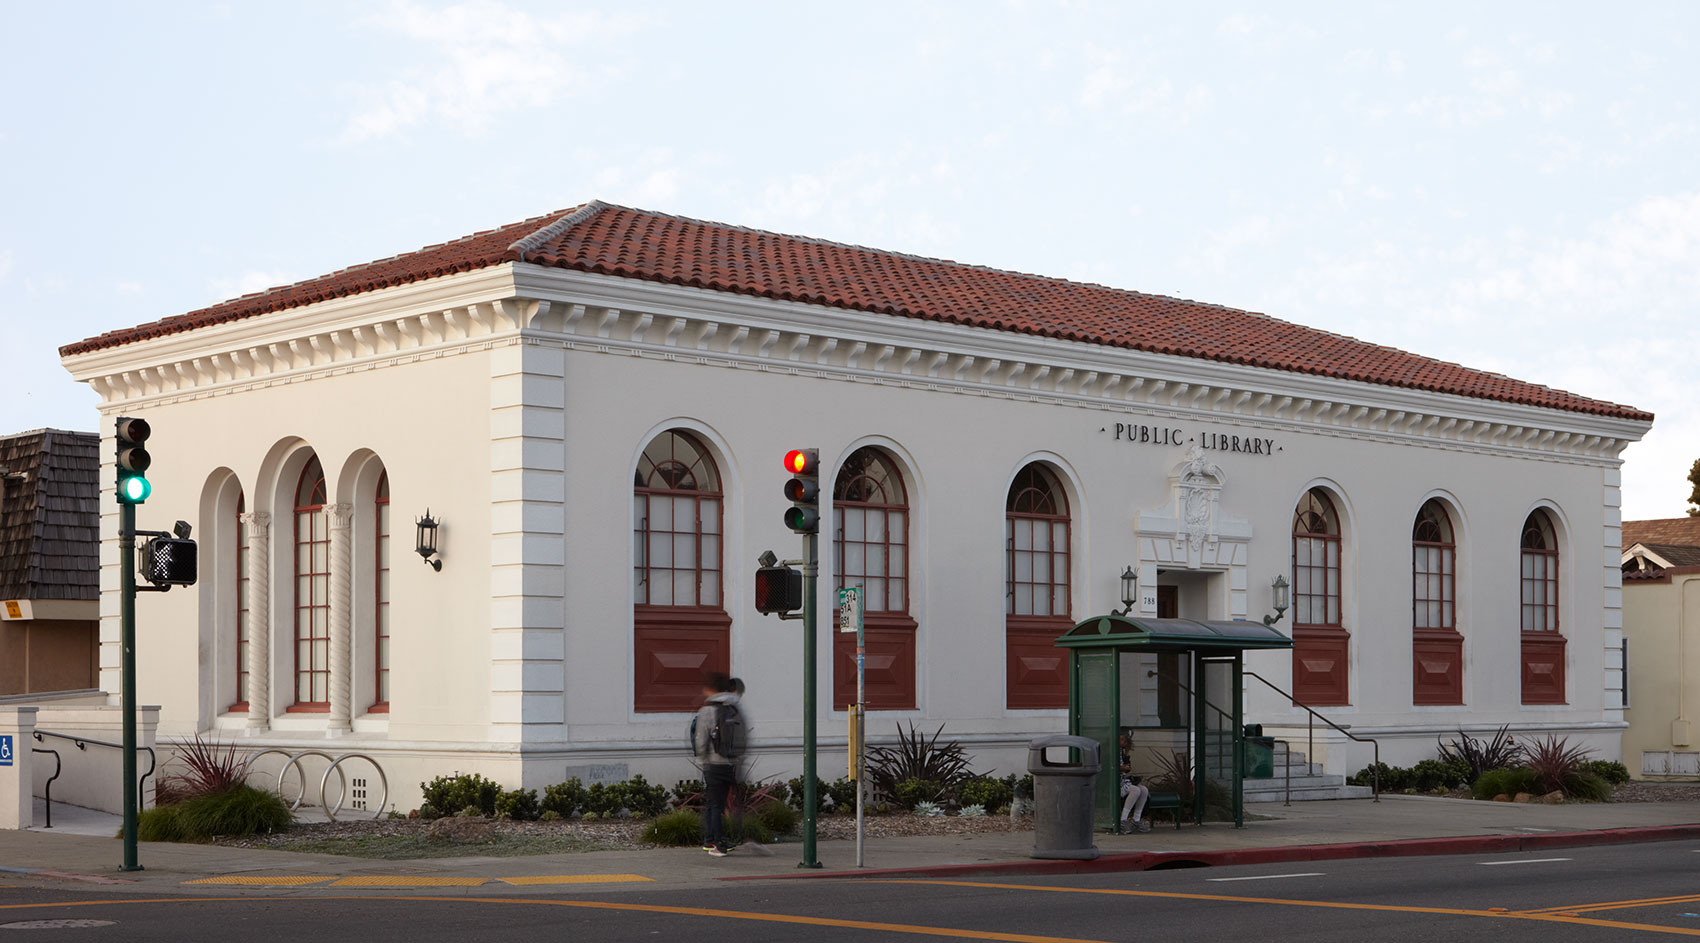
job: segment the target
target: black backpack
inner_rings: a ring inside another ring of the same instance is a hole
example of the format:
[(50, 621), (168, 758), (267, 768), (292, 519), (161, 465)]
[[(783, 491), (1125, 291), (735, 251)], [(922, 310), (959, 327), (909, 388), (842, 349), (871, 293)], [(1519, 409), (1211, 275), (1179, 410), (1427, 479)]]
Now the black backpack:
[(736, 705), (721, 703), (716, 705), (715, 718), (708, 735), (709, 746), (712, 751), (728, 759), (737, 759), (743, 754), (746, 744), (746, 736), (743, 718)]

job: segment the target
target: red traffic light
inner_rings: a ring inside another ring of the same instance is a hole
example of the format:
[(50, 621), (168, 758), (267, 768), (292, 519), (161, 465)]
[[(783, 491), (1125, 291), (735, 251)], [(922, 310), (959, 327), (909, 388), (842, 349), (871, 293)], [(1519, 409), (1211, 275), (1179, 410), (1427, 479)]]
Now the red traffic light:
[(784, 458), (785, 470), (793, 475), (816, 474), (818, 466), (818, 450), (812, 449), (794, 449), (787, 452)]

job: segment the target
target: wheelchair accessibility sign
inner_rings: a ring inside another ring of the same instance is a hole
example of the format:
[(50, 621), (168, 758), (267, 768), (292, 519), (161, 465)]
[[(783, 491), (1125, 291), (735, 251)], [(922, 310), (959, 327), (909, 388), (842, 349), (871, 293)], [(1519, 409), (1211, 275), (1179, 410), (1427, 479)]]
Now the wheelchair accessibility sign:
[(14, 746), (14, 739), (12, 735), (0, 736), (0, 766), (14, 766), (13, 754)]

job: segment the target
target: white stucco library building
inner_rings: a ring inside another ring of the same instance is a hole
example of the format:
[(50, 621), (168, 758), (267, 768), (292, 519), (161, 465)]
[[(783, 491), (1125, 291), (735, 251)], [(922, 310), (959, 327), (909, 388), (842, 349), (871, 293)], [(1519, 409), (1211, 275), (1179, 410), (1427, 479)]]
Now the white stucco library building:
[[(1405, 765), (1433, 755), (1436, 734), (1497, 729), (1559, 734), (1620, 756), (1619, 453), (1649, 430), (1651, 414), (1233, 309), (592, 203), (64, 347), (64, 367), (98, 391), (107, 472), (116, 415), (148, 419), (154, 495), (139, 509), (141, 528), (188, 520), (202, 544), (199, 585), (139, 601), (139, 701), (158, 705), (161, 739), (206, 734), (258, 747), (357, 749), (381, 759), (405, 811), (419, 780), (458, 769), (533, 788), (591, 769), (624, 769), (667, 783), (692, 774), (682, 736), (705, 670), (726, 670), (746, 680), (758, 775), (795, 774), (800, 764), (802, 629), (754, 611), (752, 579), (760, 552), (795, 557), (799, 539), (782, 525), (785, 450), (818, 447), (822, 463), (821, 609), (846, 582), (866, 586), (872, 735), (910, 721), (963, 741), (982, 769), (1019, 770), (1029, 738), (1067, 729), (1067, 656), (1051, 642), (1074, 622), (1121, 607), (1120, 573), (1132, 566), (1142, 588), (1135, 615), (1257, 620), (1273, 612), (1272, 580), (1290, 582), (1292, 652), (1250, 652), (1248, 666), (1335, 720), (1381, 739), (1383, 761)], [(118, 692), (117, 511), (103, 474), (101, 687)], [(840, 744), (854, 681), (850, 641), (822, 625), (820, 731)], [(1302, 729), (1302, 712), (1271, 690), (1247, 690), (1246, 719), (1278, 735)], [(1366, 748), (1320, 733), (1317, 760), (1348, 773), (1370, 761)], [(1162, 723), (1155, 689), (1123, 700), (1127, 725)], [(438, 520), (438, 570), (414, 554), (417, 519)]]

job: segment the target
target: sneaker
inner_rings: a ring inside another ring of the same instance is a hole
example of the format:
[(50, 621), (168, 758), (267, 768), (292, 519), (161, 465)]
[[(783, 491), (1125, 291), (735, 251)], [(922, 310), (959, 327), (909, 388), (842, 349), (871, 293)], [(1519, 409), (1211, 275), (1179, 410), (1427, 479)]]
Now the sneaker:
[(704, 844), (701, 849), (706, 852), (710, 852), (716, 850), (717, 846), (713, 844)]
[(1114, 828), (1114, 834), (1119, 835), (1123, 835), (1128, 833), (1128, 821), (1125, 819), (1121, 819)]
[(724, 848), (717, 846), (711, 846), (708, 852), (710, 856), (717, 857), (723, 857), (727, 856), (729, 852)]
[(1135, 823), (1137, 830), (1142, 833), (1146, 833), (1152, 831), (1152, 826), (1150, 820), (1142, 820)]

